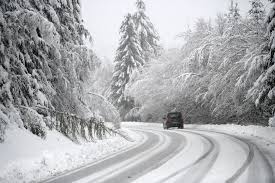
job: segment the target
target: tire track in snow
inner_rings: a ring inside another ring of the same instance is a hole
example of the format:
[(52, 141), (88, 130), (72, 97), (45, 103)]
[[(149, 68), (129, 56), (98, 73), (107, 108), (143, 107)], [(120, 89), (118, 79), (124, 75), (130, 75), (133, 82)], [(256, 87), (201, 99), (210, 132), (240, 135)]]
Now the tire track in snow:
[[(77, 177), (78, 174), (82, 174), (78, 172), (84, 171), (90, 167), (94, 166), (115, 157), (120, 155), (121, 154), (132, 151), (140, 146), (144, 145), (148, 139), (148, 135), (149, 134), (145, 135), (147, 133), (141, 132), (140, 135), (141, 135), (141, 139), (138, 143), (126, 148), (124, 148), (120, 151), (116, 153), (109, 155), (103, 157), (93, 162), (69, 171), (59, 174), (52, 178), (51, 178), (41, 181), (41, 183), (59, 183), (57, 182), (63, 183), (67, 181), (68, 182), (70, 182), (70, 177)], [(75, 179), (73, 178), (71, 181), (71, 182)], [(75, 174), (77, 175), (74, 175)]]
[(211, 152), (203, 159), (198, 163), (188, 170), (184, 175), (180, 175), (179, 180), (176, 181), (176, 183), (184, 183), (182, 182), (191, 183), (196, 183), (201, 181), (206, 176), (213, 166), (216, 161), (220, 151), (220, 147), (216, 140), (206, 135), (202, 135), (203, 137), (208, 139), (211, 144)]
[(248, 149), (248, 154), (246, 159), (240, 168), (236, 170), (236, 171), (230, 178), (226, 180), (226, 183), (234, 183), (243, 173), (247, 168), (252, 161), (254, 154), (253, 148), (250, 145), (236, 137), (232, 135), (226, 134), (225, 133), (212, 131), (200, 130), (197, 129), (195, 130), (192, 129), (192, 131), (202, 132), (207, 133), (212, 133), (221, 134), (225, 136), (235, 143), (241, 144), (240, 145), (246, 152), (246, 150), (243, 146), (244, 144), (247, 145)]
[[(223, 135), (228, 138), (229, 138), (234, 142), (240, 144), (241, 148), (245, 144), (248, 148), (248, 152), (247, 157), (245, 161), (242, 166), (238, 169), (236, 171), (230, 178), (226, 180), (226, 183), (231, 183), (238, 182), (238, 179), (247, 171), (251, 175), (247, 177), (247, 183), (274, 183), (275, 181), (273, 170), (271, 165), (267, 158), (265, 156), (255, 144), (251, 142), (246, 139), (233, 135), (221, 132), (213, 131), (200, 130), (196, 129), (195, 131), (199, 131), (207, 133), (214, 133)], [(261, 159), (261, 161), (255, 162), (253, 167), (251, 164), (252, 164), (255, 157), (256, 152), (257, 153), (257, 157)], [(261, 164), (261, 167), (257, 168), (259, 163)], [(262, 176), (255, 176), (256, 174), (260, 175)], [(263, 174), (265, 174), (263, 179)]]
[(156, 140), (157, 144), (156, 142), (152, 147), (147, 148), (145, 151), (140, 151), (140, 153), (136, 153), (132, 156), (127, 159), (126, 159), (115, 164), (111, 164), (111, 166), (108, 166), (107, 169), (104, 170), (92, 175), (79, 180), (74, 183), (84, 183), (89, 182), (93, 183), (100, 182), (105, 182), (107, 181), (103, 179), (108, 179), (114, 176), (119, 172), (123, 171), (124, 170), (130, 166), (135, 164), (144, 156), (147, 154), (153, 155), (151, 154), (155, 152), (162, 146), (167, 144), (168, 138), (167, 136), (162, 136), (160, 133), (152, 132), (153, 131), (149, 132), (155, 135), (156, 135), (158, 140)]
[(198, 182), (204, 178), (215, 162), (218, 156), (219, 150), (219, 144), (212, 138), (208, 136), (198, 133), (184, 130), (180, 130), (180, 132), (183, 132), (196, 135), (203, 138), (209, 145), (208, 150), (204, 153), (196, 160), (192, 163), (180, 169), (172, 174), (161, 180), (156, 183), (170, 182), (171, 180), (176, 178), (177, 180), (173, 181), (181, 183), (184, 182), (193, 183)]
[[(274, 183), (275, 181), (274, 172), (273, 174), (273, 169), (270, 163), (266, 157), (263, 153), (255, 144), (251, 143), (251, 145), (254, 150), (255, 158), (257, 158), (259, 163), (257, 163), (251, 162), (252, 167), (248, 167), (248, 178), (247, 183), (259, 183), (257, 182), (266, 183)], [(256, 176), (254, 175), (261, 175), (261, 177), (259, 176), (254, 177)], [(265, 176), (262, 175), (266, 174), (265, 175)], [(257, 155), (258, 153), (258, 157)]]
[(249, 144), (239, 139), (234, 137), (235, 136), (228, 135), (226, 136), (230, 136), (236, 139), (241, 141), (247, 145), (249, 149), (247, 157), (245, 161), (241, 167), (225, 182), (228, 183), (233, 183), (237, 181), (240, 176), (241, 176), (251, 163), (253, 159), (254, 155), (254, 151), (252, 146)]
[[(266, 157), (254, 143), (242, 138), (232, 135), (220, 132), (195, 129), (197, 130), (192, 129), (171, 131), (165, 131), (158, 129), (136, 129), (142, 134), (146, 134), (143, 138), (143, 143), (140, 143), (132, 148), (108, 157), (102, 161), (100, 161), (73, 173), (67, 173), (67, 179), (56, 179), (51, 182), (70, 182), (80, 180), (77, 182), (117, 182), (121, 183), (126, 182), (131, 182), (161, 166), (165, 163), (169, 164), (168, 160), (184, 153), (182, 150), (186, 144), (186, 139), (184, 134), (187, 133), (199, 136), (201, 140), (205, 142), (205, 149), (202, 155), (182, 168), (178, 167), (167, 177), (157, 182), (186, 182), (190, 183), (203, 181), (204, 177), (206, 180), (210, 175), (210, 170), (215, 170), (216, 165), (221, 164), (216, 161), (219, 156), (221, 142), (217, 141), (215, 137), (211, 137), (211, 134), (216, 134), (221, 135), (235, 144), (239, 144), (240, 148), (245, 150), (242, 161), (238, 165), (239, 168), (231, 169), (227, 176), (223, 178), (229, 177), (226, 181), (226, 183), (244, 182), (251, 183), (270, 183), (275, 182), (273, 172), (270, 164)], [(179, 143), (180, 138), (175, 135), (176, 134), (180, 135), (182, 141)], [(142, 157), (137, 155), (145, 152)], [(151, 182), (155, 182), (153, 176)], [(262, 176), (264, 173), (265, 177), (265, 181)], [(158, 146), (155, 149), (151, 146)], [(180, 147), (175, 148), (176, 144)], [(260, 176), (255, 176), (255, 174)]]
[[(122, 152), (117, 153), (85, 166), (63, 174), (62, 175), (48, 180), (43, 182), (52, 182), (56, 183), (73, 182), (75, 181), (80, 182), (114, 182), (113, 179), (117, 179), (117, 182), (126, 182), (133, 181), (137, 178), (141, 176), (151, 170), (157, 168), (167, 161), (173, 156), (183, 149), (186, 141), (183, 135), (176, 134), (169, 132), (165, 132), (161, 130), (151, 129), (153, 130), (148, 129), (144, 130), (144, 129), (137, 130), (139, 133), (143, 134), (143, 141), (132, 147), (126, 149)], [(140, 157), (141, 162), (138, 166), (135, 161), (129, 163), (130, 159), (143, 152), (146, 151), (149, 156), (152, 152), (152, 148), (155, 146), (159, 146), (156, 151), (155, 155), (151, 155), (150, 157), (146, 157), (146, 152), (144, 157)], [(123, 162), (122, 166), (113, 167)], [(106, 174), (106, 169), (112, 170), (110, 172)], [(124, 176), (131, 175), (130, 179)], [(172, 141), (178, 143), (171, 143)]]
[[(125, 165), (122, 165), (120, 169), (117, 169), (113, 171), (110, 175), (105, 174), (98, 179), (90, 181), (88, 182), (102, 182), (106, 183), (111, 182), (131, 182), (148, 172), (159, 167), (180, 151), (184, 148), (186, 139), (181, 137), (183, 136), (181, 135), (168, 132), (165, 132), (157, 130), (152, 130), (154, 134), (155, 133), (159, 134), (159, 135), (164, 137), (165, 141), (159, 146), (155, 149), (150, 149), (148, 154), (148, 152), (144, 153), (149, 155), (140, 159), (139, 158), (135, 158), (135, 160), (129, 162)], [(177, 141), (178, 143), (171, 143), (174, 142)], [(147, 132), (150, 129), (146, 129)], [(179, 142), (180, 145), (178, 145)]]
[[(260, 183), (258, 182), (265, 183), (274, 183), (274, 177), (271, 164), (269, 162), (265, 156), (256, 145), (249, 141), (239, 137), (232, 135), (220, 132), (214, 132), (217, 133), (222, 134), (226, 136), (228, 136), (237, 140), (247, 145), (249, 149), (248, 153), (247, 158), (244, 163), (234, 174), (234, 175), (227, 180), (226, 183), (232, 183), (237, 182), (240, 177), (246, 172), (244, 171), (249, 171), (250, 177), (249, 175), (247, 179), (247, 183)], [(256, 163), (256, 161), (253, 165), (253, 159), (254, 161), (256, 157), (262, 159)], [(257, 164), (261, 164), (261, 168), (259, 169), (257, 168)], [(256, 174), (260, 175), (262, 176), (255, 176)], [(265, 178), (261, 177), (265, 175)], [(251, 175), (250, 171), (251, 172), (253, 173)]]

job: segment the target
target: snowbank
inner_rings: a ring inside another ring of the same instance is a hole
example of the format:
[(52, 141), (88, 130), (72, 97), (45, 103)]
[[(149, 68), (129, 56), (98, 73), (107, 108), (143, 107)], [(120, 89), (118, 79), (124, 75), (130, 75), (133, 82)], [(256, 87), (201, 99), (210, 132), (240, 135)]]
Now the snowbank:
[(108, 155), (135, 144), (140, 138), (138, 134), (126, 129), (122, 129), (122, 133), (127, 133), (130, 138), (137, 141), (128, 141), (123, 138), (118, 136), (103, 140), (99, 140), (94, 143), (88, 143), (76, 144), (61, 134), (55, 131), (48, 131), (47, 138), (44, 140), (32, 134), (28, 131), (13, 127), (7, 130), (6, 135), (6, 139), (4, 143), (0, 144), (0, 182), (6, 183), (10, 182), (14, 183), (19, 182), (24, 182), (39, 181), (57, 174), (91, 163)]
[(226, 133), (233, 134), (241, 136), (250, 136), (262, 139), (267, 141), (274, 142), (275, 142), (275, 128), (273, 127), (267, 127), (251, 125), (247, 126), (244, 126), (232, 124), (227, 124), (223, 125), (185, 125), (186, 128), (197, 129), (201, 129), (217, 131), (221, 131)]
[[(183, 126), (187, 129), (195, 129), (208, 130), (224, 132), (226, 133), (233, 134), (240, 136), (250, 136), (258, 138), (275, 143), (275, 127), (266, 127), (253, 125), (245, 126), (244, 126), (232, 124), (212, 125), (214, 124), (208, 125), (201, 125), (190, 124)], [(161, 128), (162, 130), (162, 124), (160, 123), (149, 123), (129, 122), (125, 122), (121, 125), (124, 127), (133, 126), (131, 127), (138, 126), (143, 126), (157, 128)]]

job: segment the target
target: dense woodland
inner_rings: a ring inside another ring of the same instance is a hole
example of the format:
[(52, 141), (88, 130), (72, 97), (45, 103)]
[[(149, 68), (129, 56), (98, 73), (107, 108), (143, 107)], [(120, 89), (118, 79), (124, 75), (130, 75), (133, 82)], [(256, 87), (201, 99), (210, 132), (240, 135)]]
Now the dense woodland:
[[(79, 0), (0, 0), (0, 102), (0, 141), (4, 141), (5, 129), (11, 126), (15, 126), (28, 129), (33, 133), (45, 139), (48, 129), (54, 128), (70, 138), (76, 140), (76, 135), (81, 135), (86, 137), (84, 130), (90, 131), (92, 127), (89, 122), (99, 120), (99, 111), (110, 110), (108, 104), (104, 104), (104, 96), (108, 80), (102, 80), (109, 72), (110, 66), (106, 67), (105, 61), (100, 61), (91, 49), (84, 43), (92, 41), (91, 34), (84, 28), (81, 16), (81, 5)], [(106, 117), (113, 118), (114, 114), (110, 113)], [(102, 75), (97, 74), (100, 69)], [(81, 120), (76, 117), (81, 115)], [(99, 95), (92, 95), (93, 92)]]
[[(252, 0), (250, 10), (242, 16), (237, 2), (232, 0), (228, 2), (229, 6), (228, 11), (219, 13), (215, 19), (198, 18), (194, 25), (178, 35), (178, 39), (182, 40), (182, 48), (165, 50), (161, 47), (158, 34), (146, 13), (146, 3), (142, 0), (136, 0), (136, 11), (126, 15), (120, 27), (120, 40), (114, 62), (107, 59), (99, 59), (86, 42), (93, 42), (91, 35), (84, 27), (81, 15), (81, 0), (0, 0), (0, 137), (0, 141), (4, 141), (6, 129), (10, 126), (15, 126), (29, 130), (44, 139), (49, 129), (55, 129), (72, 139), (76, 140), (78, 134), (89, 140), (93, 135), (91, 122), (103, 120), (109, 121), (114, 120), (119, 121), (117, 108), (123, 120), (159, 122), (168, 111), (179, 111), (183, 113), (185, 122), (192, 123), (228, 123), (272, 125), (275, 105), (275, 74), (274, 57), (275, 45), (274, 41), (275, 33), (275, 7), (271, 6), (271, 10), (266, 10), (262, 0)], [(86, 137), (86, 129), (91, 137)], [(275, 2), (271, 0), (270, 4)]]
[[(273, 63), (274, 46), (273, 42), (274, 36), (274, 8), (271, 8), (270, 14), (266, 11), (262, 0), (252, 0), (250, 10), (242, 17), (237, 1), (228, 1), (229, 7), (227, 12), (222, 12), (218, 14), (215, 20), (198, 18), (193, 28), (189, 28), (177, 36), (182, 40), (183, 46), (179, 49), (162, 50), (161, 54), (157, 57), (149, 57), (150, 61), (145, 62), (142, 68), (138, 67), (128, 75), (126, 87), (122, 87), (124, 92), (123, 97), (133, 99), (134, 103), (128, 110), (126, 118), (147, 121), (161, 121), (161, 119), (167, 112), (175, 110), (183, 113), (186, 122), (191, 123), (222, 123), (255, 124), (268, 125), (268, 120), (273, 116), (274, 104), (274, 68)], [(136, 29), (138, 35), (140, 35), (140, 31)]]

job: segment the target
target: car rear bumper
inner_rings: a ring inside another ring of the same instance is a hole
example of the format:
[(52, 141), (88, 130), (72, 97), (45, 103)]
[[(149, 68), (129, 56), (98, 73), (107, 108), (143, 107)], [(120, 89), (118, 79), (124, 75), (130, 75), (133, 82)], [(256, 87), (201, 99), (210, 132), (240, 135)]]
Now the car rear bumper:
[(174, 127), (183, 126), (183, 123), (177, 122), (172, 122), (170, 123), (166, 123), (166, 126), (169, 127)]

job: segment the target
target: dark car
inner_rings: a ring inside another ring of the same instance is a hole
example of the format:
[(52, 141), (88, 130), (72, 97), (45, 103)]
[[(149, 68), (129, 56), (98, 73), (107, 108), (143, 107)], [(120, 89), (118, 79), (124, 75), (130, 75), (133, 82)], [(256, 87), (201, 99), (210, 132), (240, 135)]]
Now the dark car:
[(168, 113), (166, 117), (162, 118), (164, 119), (163, 126), (164, 129), (169, 129), (171, 127), (178, 127), (179, 129), (183, 129), (184, 126), (183, 121), (182, 115), (181, 112), (172, 112)]

